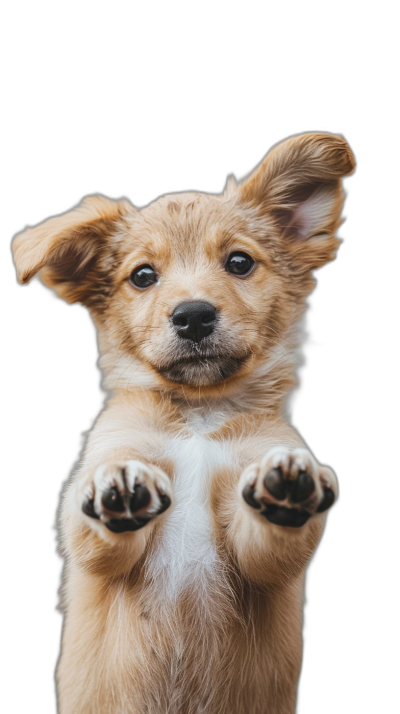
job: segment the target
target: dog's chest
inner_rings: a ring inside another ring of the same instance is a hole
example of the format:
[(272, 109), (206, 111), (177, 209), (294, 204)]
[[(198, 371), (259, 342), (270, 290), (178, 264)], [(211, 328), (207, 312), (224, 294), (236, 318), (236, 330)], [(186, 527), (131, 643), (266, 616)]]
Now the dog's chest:
[(180, 437), (170, 440), (164, 455), (174, 463), (173, 485), (174, 501), (172, 509), (166, 516), (163, 524), (157, 534), (150, 558), (147, 563), (146, 572), (152, 583), (152, 590), (163, 603), (174, 603), (183, 591), (194, 586), (196, 591), (204, 598), (212, 585), (221, 574), (222, 565), (217, 553), (211, 515), (210, 498), (211, 481), (214, 473), (219, 469), (233, 465), (233, 452), (230, 444), (209, 439), (205, 434), (194, 432), (187, 438)]

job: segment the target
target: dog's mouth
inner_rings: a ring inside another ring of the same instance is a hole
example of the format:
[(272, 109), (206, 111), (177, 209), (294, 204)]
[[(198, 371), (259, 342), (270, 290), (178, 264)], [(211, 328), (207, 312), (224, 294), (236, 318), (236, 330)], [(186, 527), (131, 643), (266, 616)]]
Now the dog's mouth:
[(239, 371), (249, 357), (249, 354), (235, 355), (230, 355), (202, 354), (200, 353), (195, 355), (182, 357), (172, 361), (165, 365), (158, 366), (157, 370), (163, 377), (169, 381), (190, 386), (205, 386), (219, 383), (224, 381)]

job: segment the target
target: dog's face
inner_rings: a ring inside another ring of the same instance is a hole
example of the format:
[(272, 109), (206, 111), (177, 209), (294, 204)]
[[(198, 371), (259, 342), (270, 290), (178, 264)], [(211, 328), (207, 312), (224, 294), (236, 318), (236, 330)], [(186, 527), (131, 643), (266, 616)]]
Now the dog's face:
[(104, 318), (120, 337), (121, 345), (126, 352), (137, 357), (165, 381), (195, 386), (204, 386), (219, 383), (250, 367), (259, 358), (264, 357), (282, 326), (284, 302), (284, 281), (274, 266), (274, 256), (270, 246), (264, 246), (243, 212), (228, 198), (194, 194), (184, 194), (177, 196), (163, 197), (147, 208), (126, 218), (124, 243), (126, 254), (116, 273), (113, 293), (106, 306)]
[(288, 140), (274, 149), (250, 178), (241, 184), (230, 181), (224, 194), (216, 196), (195, 193), (164, 196), (139, 212), (127, 201), (114, 202), (102, 197), (89, 197), (76, 209), (17, 236), (14, 242), (15, 260), (21, 281), (26, 282), (40, 269), (43, 279), (69, 301), (80, 301), (90, 308), (98, 326), (102, 350), (110, 356), (108, 367), (111, 371), (121, 356), (138, 365), (158, 384), (208, 388), (230, 382), (253, 370), (264, 361), (298, 319), (313, 282), (311, 271), (334, 257), (338, 242), (334, 236), (339, 220), (342, 204), (341, 178), (352, 171), (354, 164), (351, 152), (344, 139), (329, 135), (311, 134)]

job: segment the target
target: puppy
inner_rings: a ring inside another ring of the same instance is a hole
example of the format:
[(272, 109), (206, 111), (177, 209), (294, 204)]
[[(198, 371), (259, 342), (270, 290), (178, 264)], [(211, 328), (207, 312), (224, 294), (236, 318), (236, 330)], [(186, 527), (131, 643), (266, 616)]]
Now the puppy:
[(324, 134), (306, 134), (289, 139), (273, 149), (249, 178), (238, 184), (231, 177), (223, 195), (186, 193), (164, 196), (140, 211), (126, 200), (114, 201), (101, 196), (88, 196), (77, 208), (16, 236), (13, 245), (19, 280), (26, 284), (39, 270), (43, 281), (69, 302), (79, 301), (89, 308), (97, 328), (107, 402), (88, 438), (79, 468), (65, 488), (61, 506), (60, 533), (65, 562), (63, 593), (64, 629), (57, 675), (59, 714), (293, 714), (302, 652), (301, 630), (305, 568), (322, 534), (327, 511), (338, 496), (337, 480), (332, 470), (318, 462), (285, 418), (285, 400), (295, 381), (299, 326), (306, 300), (315, 283), (311, 272), (334, 258), (339, 242), (335, 236), (343, 201), (341, 179), (354, 170), (352, 151), (342, 137)]

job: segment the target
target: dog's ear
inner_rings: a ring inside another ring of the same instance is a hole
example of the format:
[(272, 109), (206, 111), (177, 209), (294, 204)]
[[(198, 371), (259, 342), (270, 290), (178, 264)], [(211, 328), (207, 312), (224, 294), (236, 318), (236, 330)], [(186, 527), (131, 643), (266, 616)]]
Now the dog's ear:
[(354, 157), (347, 143), (341, 136), (315, 133), (302, 135), (289, 139), (278, 145), (270, 152), (251, 176), (239, 186), (240, 201), (255, 208), (258, 214), (265, 217), (267, 225), (279, 232), (282, 240), (294, 259), (310, 269), (319, 267), (334, 257), (339, 241), (334, 234), (340, 223), (340, 217), (343, 201), (341, 178), (353, 172), (355, 165)]
[(100, 307), (110, 290), (118, 252), (118, 232), (123, 228), (124, 216), (135, 210), (127, 200), (116, 201), (100, 196), (88, 196), (76, 208), (64, 214), (53, 217), (33, 228), (29, 228), (15, 236), (12, 246), (18, 278), (22, 283), (26, 283), (39, 271), (44, 282), (55, 290), (69, 302), (81, 302), (89, 307)]

